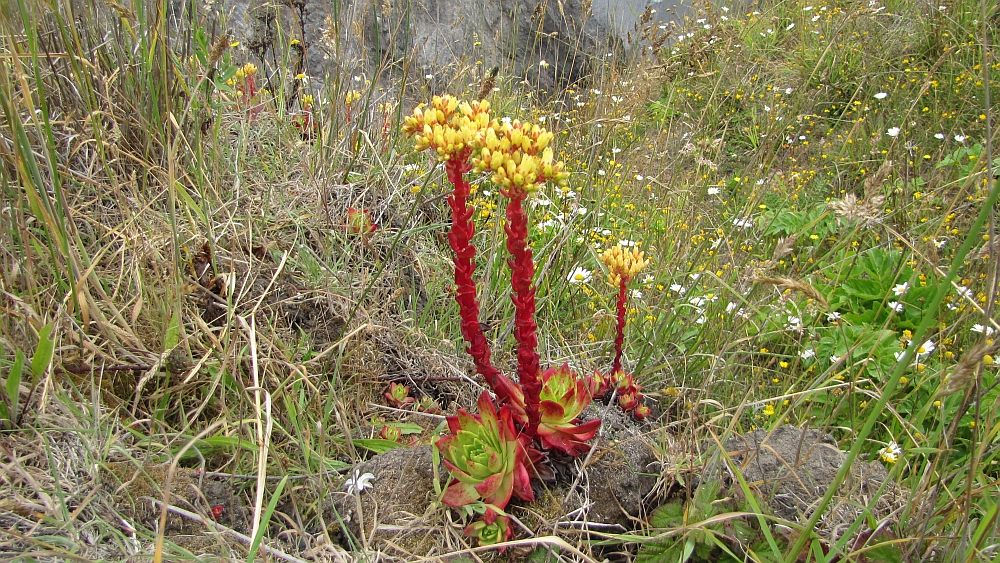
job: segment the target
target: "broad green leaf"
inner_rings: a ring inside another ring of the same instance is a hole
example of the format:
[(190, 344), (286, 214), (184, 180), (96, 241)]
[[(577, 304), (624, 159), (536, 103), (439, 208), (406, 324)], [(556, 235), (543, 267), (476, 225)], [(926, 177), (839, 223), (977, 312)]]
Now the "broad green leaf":
[(7, 396), (10, 406), (9, 418), (12, 419), (17, 416), (19, 397), (19, 389), (22, 378), (23, 369), (25, 358), (24, 353), (17, 349), (15, 361), (8, 374), (5, 387)]
[(179, 342), (179, 320), (176, 314), (173, 314), (168, 324), (164, 338), (164, 350), (171, 350), (177, 346)]
[(650, 521), (650, 525), (655, 528), (670, 529), (683, 526), (684, 516), (683, 501), (679, 499), (673, 499), (655, 510), (651, 516)]
[(54, 324), (50, 323), (42, 328), (39, 332), (39, 343), (32, 360), (31, 368), (33, 377), (37, 380), (43, 376), (45, 371), (51, 363), (53, 356), (55, 343), (51, 333)]
[(404, 445), (393, 441), (381, 439), (355, 439), (353, 442), (355, 446), (358, 446), (376, 453), (384, 453), (393, 449), (401, 447), (404, 447)]

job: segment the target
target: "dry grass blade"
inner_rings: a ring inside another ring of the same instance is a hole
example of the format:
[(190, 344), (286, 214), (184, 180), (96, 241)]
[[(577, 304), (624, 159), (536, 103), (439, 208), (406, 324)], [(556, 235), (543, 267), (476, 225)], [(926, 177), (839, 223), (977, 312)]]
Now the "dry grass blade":
[(808, 283), (785, 277), (758, 277), (753, 280), (756, 283), (772, 285), (782, 290), (791, 290), (799, 292), (808, 297), (814, 300), (825, 310), (830, 310), (830, 306), (826, 299), (818, 290)]
[[(173, 505), (165, 505), (159, 500), (148, 497), (145, 497), (151, 502), (155, 504), (162, 509), (196, 522), (200, 522), (212, 530), (230, 535), (242, 543), (248, 546), (252, 545), (252, 539), (244, 534), (215, 522), (209, 520), (197, 514)], [(262, 553), (272, 556), (278, 559), (292, 563), (305, 563), (305, 561), (262, 543), (258, 546)], [(344, 560), (348, 560), (345, 556)]]
[(983, 362), (986, 356), (995, 353), (1000, 346), (1000, 340), (984, 339), (963, 355), (958, 363), (944, 379), (938, 391), (937, 396), (943, 398), (966, 389), (974, 382), (976, 371)]

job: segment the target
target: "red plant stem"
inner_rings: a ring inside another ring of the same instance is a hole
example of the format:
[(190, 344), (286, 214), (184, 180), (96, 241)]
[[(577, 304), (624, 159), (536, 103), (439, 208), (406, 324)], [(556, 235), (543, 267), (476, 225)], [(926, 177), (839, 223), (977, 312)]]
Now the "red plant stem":
[(491, 351), (479, 321), (479, 306), (474, 276), (476, 247), (471, 243), (475, 230), (473, 219), (473, 208), (466, 204), (472, 187), (463, 175), (472, 168), (468, 161), (472, 151), (466, 149), (446, 161), (445, 167), (449, 181), (454, 185), (454, 192), (447, 198), (452, 211), (452, 227), (448, 237), (454, 256), (456, 291), (455, 295), (460, 309), (462, 335), (468, 344), (466, 351), (473, 357), (477, 372), (483, 376), (487, 384), (497, 396), (501, 404), (508, 400), (508, 394), (497, 386), (497, 378), (499, 371), (491, 364)]
[(532, 283), (534, 271), (532, 251), (527, 244), (527, 218), (522, 205), (528, 194), (524, 190), (515, 187), (505, 194), (510, 199), (506, 210), (507, 224), (505, 228), (507, 236), (507, 249), (511, 256), (509, 263), (512, 273), (512, 300), (515, 307), (515, 324), (514, 335), (518, 343), (517, 351), (519, 380), (524, 393), (525, 410), (528, 420), (525, 432), (529, 438), (535, 438), (540, 418), (539, 408), (541, 387), (540, 370), (540, 358), (536, 351), (537, 345), (537, 326), (534, 320), (535, 306), (535, 289)]
[(612, 374), (622, 371), (622, 362), (624, 338), (624, 331), (626, 323), (627, 290), (626, 285), (628, 281), (625, 276), (619, 276), (620, 280), (619, 285), (619, 290), (617, 298), (617, 329), (615, 343), (615, 356), (611, 371)]

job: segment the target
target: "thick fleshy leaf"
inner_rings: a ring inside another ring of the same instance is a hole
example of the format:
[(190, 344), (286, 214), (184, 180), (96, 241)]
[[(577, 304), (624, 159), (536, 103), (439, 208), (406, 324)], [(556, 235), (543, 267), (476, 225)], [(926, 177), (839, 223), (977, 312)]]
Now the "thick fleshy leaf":
[(577, 456), (587, 452), (590, 448), (586, 441), (593, 438), (600, 426), (601, 420), (595, 419), (579, 425), (568, 425), (557, 427), (553, 427), (545, 425), (539, 425), (539, 436), (544, 446), (557, 449), (571, 456)]
[(476, 501), (480, 498), (478, 491), (472, 485), (455, 480), (446, 488), (444, 496), (442, 500), (445, 504), (455, 507), (461, 507)]
[(540, 403), (539, 408), (543, 425), (548, 421), (563, 421), (565, 418), (566, 411), (563, 406), (556, 402), (551, 400), (545, 400)]
[[(524, 464), (526, 459), (522, 437), (516, 433), (510, 405), (505, 405), (497, 411), (488, 393), (484, 392), (479, 399), (481, 413), (477, 416), (461, 411), (454, 417), (449, 417), (449, 426), (453, 431), (452, 435), (441, 439), (437, 444), (447, 467), (454, 478), (446, 494), (448, 504), (458, 506), (479, 500), (492, 504), (502, 509), (509, 501), (513, 493), (515, 480), (521, 485), (525, 485), (531, 476)], [(519, 497), (530, 496), (530, 484), (527, 484), (527, 494), (522, 489), (518, 493)]]
[(533, 490), (530, 483), (530, 475), (525, 463), (520, 463), (514, 468), (513, 481), (513, 487), (512, 492), (519, 498), (528, 502), (534, 502), (534, 497)]

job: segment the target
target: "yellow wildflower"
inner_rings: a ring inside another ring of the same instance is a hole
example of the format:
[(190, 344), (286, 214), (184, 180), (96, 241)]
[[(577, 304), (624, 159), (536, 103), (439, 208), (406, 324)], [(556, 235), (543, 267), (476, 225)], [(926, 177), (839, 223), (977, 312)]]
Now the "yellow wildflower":
[(650, 260), (645, 258), (644, 252), (636, 248), (626, 249), (619, 244), (604, 251), (600, 256), (601, 261), (609, 268), (609, 282), (614, 286), (618, 287), (623, 279), (626, 283), (649, 264)]
[(493, 120), (481, 131), (478, 141), (482, 151), (473, 162), (479, 170), (491, 170), (494, 174), (491, 181), (505, 189), (519, 188), (529, 193), (535, 193), (543, 182), (550, 181), (558, 185), (564, 185), (568, 177), (562, 161), (553, 162), (553, 149), (549, 145), (555, 134), (537, 125), (518, 121), (504, 122)]
[(417, 106), (412, 115), (405, 118), (402, 128), (403, 132), (415, 138), (417, 151), (421, 151), (431, 147), (438, 155), (439, 160), (446, 161), (467, 148), (476, 148), (480, 136), (479, 133), (489, 125), (490, 113), (490, 105), (488, 101), (461, 103), (453, 96), (434, 96), (430, 108), (423, 104)]

